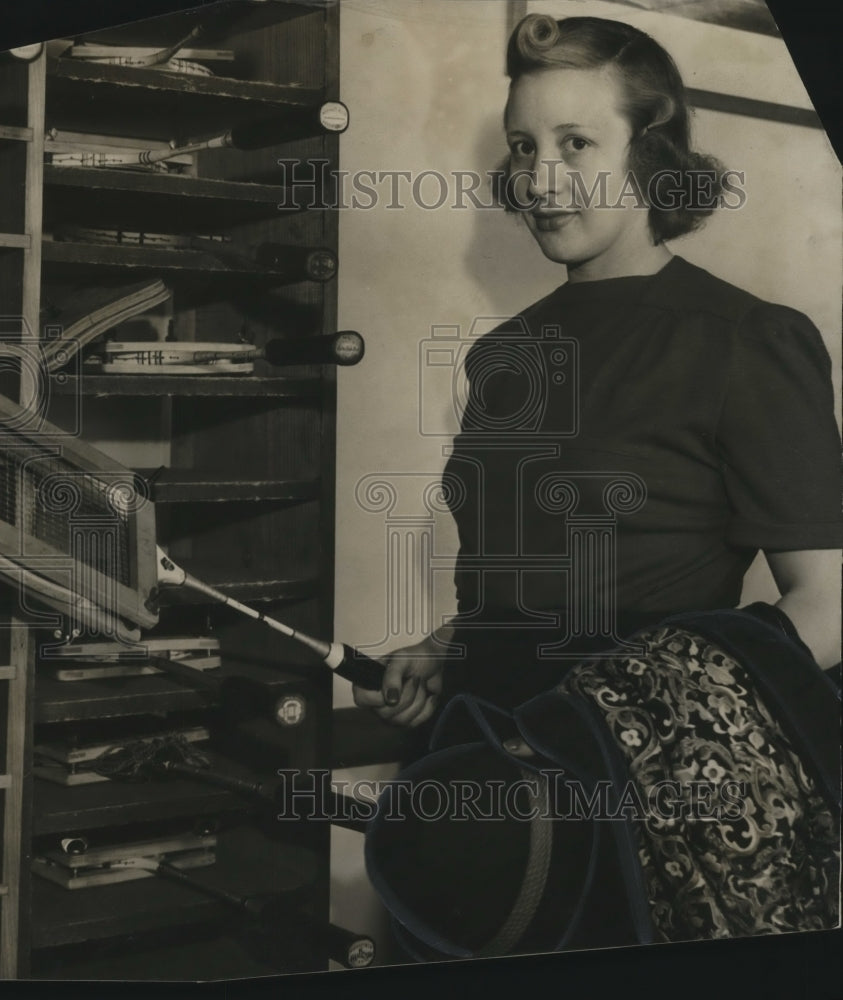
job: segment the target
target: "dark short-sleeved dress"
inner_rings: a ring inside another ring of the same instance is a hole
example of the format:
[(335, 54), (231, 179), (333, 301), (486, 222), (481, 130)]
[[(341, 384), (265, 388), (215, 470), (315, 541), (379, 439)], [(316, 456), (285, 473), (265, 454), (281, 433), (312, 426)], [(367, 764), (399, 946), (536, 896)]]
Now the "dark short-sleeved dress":
[(840, 438), (834, 416), (830, 358), (818, 331), (805, 314), (763, 301), (675, 255), (657, 274), (565, 284), (475, 343), (467, 355), (468, 402), (443, 478), (461, 541), (455, 576), (458, 602), (457, 639), (468, 656), (447, 673), (453, 690), (468, 690), (502, 703), (515, 703), (550, 686), (579, 652), (608, 648), (635, 630), (676, 612), (737, 606), (745, 573), (757, 552), (843, 547), (840, 507)]

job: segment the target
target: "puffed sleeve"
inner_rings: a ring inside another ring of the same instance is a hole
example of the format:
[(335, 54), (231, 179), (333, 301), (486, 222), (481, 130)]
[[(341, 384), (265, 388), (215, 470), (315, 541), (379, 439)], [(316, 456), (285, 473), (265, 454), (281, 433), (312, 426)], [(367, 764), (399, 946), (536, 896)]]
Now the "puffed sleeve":
[(727, 495), (732, 514), (726, 538), (733, 544), (772, 551), (843, 547), (843, 521), (841, 511), (841, 441), (834, 415), (830, 358), (818, 330), (805, 315), (786, 307), (762, 303), (750, 310), (737, 329), (731, 345), (728, 380), (717, 430), (717, 441)]

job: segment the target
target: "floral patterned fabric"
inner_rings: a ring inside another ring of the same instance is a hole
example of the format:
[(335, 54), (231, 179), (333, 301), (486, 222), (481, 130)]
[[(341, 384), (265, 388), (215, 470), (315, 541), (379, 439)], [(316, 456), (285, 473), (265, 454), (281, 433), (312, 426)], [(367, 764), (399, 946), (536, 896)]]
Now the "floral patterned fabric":
[[(638, 656), (618, 655), (580, 664), (566, 675), (558, 691), (584, 696), (598, 708), (624, 758), (640, 798), (649, 804), (645, 816), (636, 819), (639, 857), (647, 882), (653, 924), (664, 941), (717, 938), (824, 929), (838, 926), (839, 818), (827, 805), (785, 734), (763, 703), (743, 667), (717, 647), (694, 633), (670, 626), (637, 635), (647, 652)], [(684, 809), (667, 801), (678, 787)]]

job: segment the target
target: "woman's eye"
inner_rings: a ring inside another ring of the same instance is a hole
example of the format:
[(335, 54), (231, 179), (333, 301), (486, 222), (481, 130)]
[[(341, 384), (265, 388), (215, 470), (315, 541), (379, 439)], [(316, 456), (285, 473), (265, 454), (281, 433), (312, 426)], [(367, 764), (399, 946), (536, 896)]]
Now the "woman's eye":
[(527, 140), (515, 140), (510, 147), (512, 154), (518, 157), (529, 157), (535, 152), (535, 148), (533, 144)]
[(576, 152), (580, 152), (589, 147), (590, 143), (584, 138), (577, 136), (572, 136), (565, 139), (563, 145), (569, 150)]

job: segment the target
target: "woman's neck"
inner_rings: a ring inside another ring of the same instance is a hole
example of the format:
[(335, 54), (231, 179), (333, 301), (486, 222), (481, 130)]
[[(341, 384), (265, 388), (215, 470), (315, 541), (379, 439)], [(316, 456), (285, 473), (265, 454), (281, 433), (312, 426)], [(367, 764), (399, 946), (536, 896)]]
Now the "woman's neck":
[(574, 264), (567, 265), (568, 282), (593, 281), (621, 277), (642, 276), (655, 274), (663, 268), (673, 255), (663, 244), (656, 245), (650, 243), (637, 247), (635, 253), (605, 254)]

